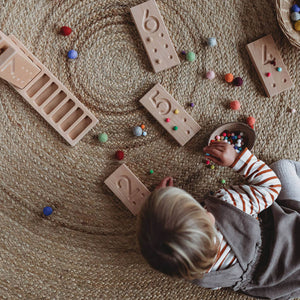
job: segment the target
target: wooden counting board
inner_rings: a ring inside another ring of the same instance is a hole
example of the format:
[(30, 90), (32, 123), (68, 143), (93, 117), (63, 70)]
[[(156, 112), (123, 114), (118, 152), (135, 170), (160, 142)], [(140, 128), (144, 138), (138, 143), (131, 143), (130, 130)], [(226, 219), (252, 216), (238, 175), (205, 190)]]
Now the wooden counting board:
[(141, 4), (131, 8), (131, 13), (148, 55), (153, 68), (156, 73), (180, 64), (180, 61), (174, 47), (169, 35), (166, 27), (156, 3), (155, 0), (150, 0)]
[[(183, 108), (160, 84), (156, 84), (140, 101), (143, 105), (152, 115), (177, 141), (181, 146), (185, 145), (200, 129), (200, 126), (194, 120)], [(174, 130), (174, 126), (178, 126), (178, 130)]]
[(132, 213), (134, 215), (138, 214), (143, 204), (146, 200), (150, 193), (150, 192), (144, 185), (131, 171), (124, 163), (113, 173), (106, 179), (104, 183), (108, 186), (111, 190), (123, 203)]
[[(76, 144), (96, 125), (98, 121), (94, 115), (59, 81), (35, 56), (26, 49), (24, 45), (13, 36), (6, 37), (0, 30), (0, 51), (2, 48), (2, 53), (0, 53), (0, 76), (8, 81), (29, 104), (72, 146)], [(10, 68), (5, 68), (5, 66), (10, 66)], [(10, 70), (9, 74), (6, 70)], [(18, 81), (18, 75), (20, 78)]]
[[(292, 82), (289, 74), (286, 67), (283, 62), (281, 56), (271, 35), (268, 35), (260, 39), (247, 45), (246, 48), (248, 52), (266, 92), (267, 96), (270, 97), (274, 96), (294, 86)], [(277, 72), (277, 68), (281, 68), (283, 70), (281, 72)], [(268, 77), (267, 75), (268, 73), (272, 74)]]

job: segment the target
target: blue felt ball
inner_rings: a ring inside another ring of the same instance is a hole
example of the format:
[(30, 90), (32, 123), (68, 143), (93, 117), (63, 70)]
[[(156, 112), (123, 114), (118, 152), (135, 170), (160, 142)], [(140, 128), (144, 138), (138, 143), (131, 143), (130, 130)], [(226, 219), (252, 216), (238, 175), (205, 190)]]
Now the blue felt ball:
[(300, 12), (300, 7), (296, 4), (295, 4), (291, 7), (291, 11), (294, 12)]
[(52, 214), (53, 210), (51, 207), (47, 206), (48, 207), (44, 207), (43, 210), (43, 214), (46, 216), (48, 216)]
[(133, 128), (133, 134), (136, 136), (141, 136), (143, 133), (143, 131), (141, 127), (137, 126)]
[(213, 47), (217, 45), (217, 42), (215, 37), (212, 37), (208, 38), (207, 42), (209, 47)]
[(78, 55), (77, 51), (73, 50), (70, 50), (67, 55), (68, 55), (68, 58), (71, 59), (75, 59), (79, 56)]

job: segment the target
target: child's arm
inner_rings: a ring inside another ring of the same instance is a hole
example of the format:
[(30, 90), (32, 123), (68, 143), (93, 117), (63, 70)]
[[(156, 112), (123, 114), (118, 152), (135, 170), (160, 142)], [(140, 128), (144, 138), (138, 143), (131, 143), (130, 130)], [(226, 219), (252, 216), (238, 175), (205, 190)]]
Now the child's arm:
[(238, 155), (235, 151), (232, 146), (224, 142), (215, 142), (209, 146), (204, 148), (204, 151), (212, 155), (209, 159), (220, 165), (233, 167), (232, 168), (247, 179), (249, 185), (240, 185), (232, 186), (228, 189), (225, 188), (220, 190), (216, 193), (217, 197), (229, 202), (238, 208), (251, 215), (255, 215), (270, 206), (276, 199), (281, 189), (281, 184), (275, 173), (262, 161), (258, 159), (246, 148), (243, 152)]

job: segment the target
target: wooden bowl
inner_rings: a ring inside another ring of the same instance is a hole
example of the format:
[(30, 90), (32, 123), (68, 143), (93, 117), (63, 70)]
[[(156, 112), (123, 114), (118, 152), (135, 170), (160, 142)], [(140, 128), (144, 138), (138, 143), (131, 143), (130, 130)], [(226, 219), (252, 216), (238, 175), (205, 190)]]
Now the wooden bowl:
[(291, 13), (291, 6), (297, 2), (293, 0), (276, 0), (276, 10), (277, 18), (279, 25), (283, 32), (290, 42), (290, 43), (298, 48), (300, 48), (300, 32), (297, 32), (294, 28), (294, 22), (290, 19)]
[(222, 125), (213, 131), (211, 135), (210, 136), (208, 144), (210, 143), (210, 141), (215, 139), (215, 136), (219, 136), (226, 130), (230, 131), (231, 132), (236, 132), (234, 131), (242, 132), (244, 133), (243, 140), (245, 144), (244, 144), (243, 148), (247, 147), (250, 151), (253, 147), (256, 139), (256, 135), (254, 130), (251, 127), (244, 123), (235, 122), (231, 122)]

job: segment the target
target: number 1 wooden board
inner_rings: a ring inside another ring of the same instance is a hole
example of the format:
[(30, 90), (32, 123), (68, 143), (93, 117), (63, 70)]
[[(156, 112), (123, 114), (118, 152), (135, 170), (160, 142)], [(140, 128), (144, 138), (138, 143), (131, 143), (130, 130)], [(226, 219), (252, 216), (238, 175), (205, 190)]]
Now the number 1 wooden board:
[[(200, 126), (166, 90), (163, 86), (158, 83), (139, 101), (152, 115), (167, 131), (168, 133), (172, 135), (181, 146), (183, 146), (200, 130)], [(177, 130), (174, 129), (178, 126)]]
[(177, 54), (166, 27), (155, 0), (151, 0), (131, 8), (131, 13), (145, 48), (153, 68), (156, 73), (180, 64), (180, 61)]
[[(267, 96), (270, 97), (274, 96), (294, 86), (292, 82), (289, 74), (280, 54), (272, 37), (272, 35), (268, 35), (251, 43), (246, 46), (248, 52), (266, 92)], [(282, 69), (279, 73), (278, 68)], [(270, 73), (269, 76), (266, 74)]]
[(132, 172), (124, 163), (113, 173), (107, 178), (104, 182), (110, 189), (123, 203), (132, 213), (134, 215), (138, 214), (143, 204), (151, 193), (144, 185)]

